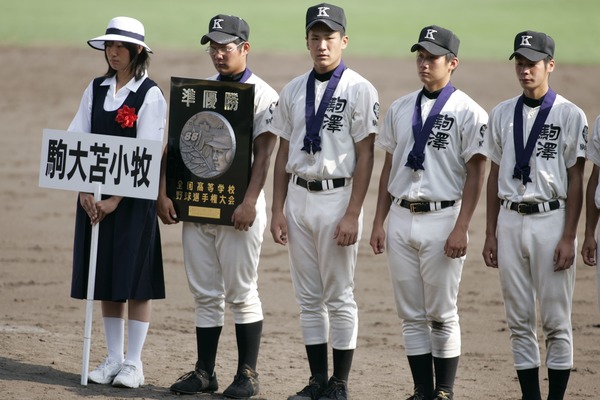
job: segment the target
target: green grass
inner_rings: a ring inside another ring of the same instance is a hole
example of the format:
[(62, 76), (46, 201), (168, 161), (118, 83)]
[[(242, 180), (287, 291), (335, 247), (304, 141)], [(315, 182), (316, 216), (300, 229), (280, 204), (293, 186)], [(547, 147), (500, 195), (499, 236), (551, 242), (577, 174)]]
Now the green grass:
[[(453, 30), (461, 39), (460, 58), (506, 60), (511, 51), (515, 33), (528, 29), (547, 32), (555, 39), (557, 48), (555, 55), (558, 61), (581, 64), (599, 64), (600, 60), (598, 25), (600, 27), (600, 1), (595, 0), (371, 0), (339, 0), (334, 3), (344, 7), (348, 18), (349, 54), (382, 57), (410, 57), (409, 47), (415, 42), (420, 29), (426, 25), (437, 24)], [(304, 36), (304, 20), (306, 8), (318, 2), (302, 0), (130, 0), (126, 1), (106, 0), (99, 2), (88, 0), (3, 0), (0, 10), (0, 44), (26, 46), (44, 45), (65, 46), (86, 46), (85, 41), (104, 32), (109, 19), (118, 15), (132, 16), (141, 20), (146, 27), (148, 44), (157, 51), (161, 48), (198, 49), (200, 36), (206, 33), (209, 19), (219, 13), (236, 14), (250, 23), (253, 49), (262, 52), (296, 53), (305, 51)]]

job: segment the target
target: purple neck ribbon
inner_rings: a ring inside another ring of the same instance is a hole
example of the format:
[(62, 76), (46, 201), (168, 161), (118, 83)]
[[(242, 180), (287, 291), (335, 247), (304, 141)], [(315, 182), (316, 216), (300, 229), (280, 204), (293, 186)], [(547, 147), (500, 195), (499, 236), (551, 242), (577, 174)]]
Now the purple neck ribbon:
[(556, 98), (556, 94), (550, 87), (544, 98), (537, 115), (525, 146), (523, 143), (523, 111), (524, 95), (520, 96), (515, 107), (513, 123), (513, 134), (516, 159), (516, 163), (514, 168), (513, 175), (513, 179), (520, 179), (524, 185), (532, 181), (530, 177), (530, 171), (529, 161), (533, 153), (534, 147), (538, 139), (544, 124)]
[(450, 82), (441, 90), (424, 124), (422, 123), (421, 108), (421, 102), (423, 91), (418, 94), (415, 105), (412, 121), (413, 135), (415, 140), (413, 147), (408, 156), (405, 166), (412, 168), (415, 171), (424, 169), (423, 165), (425, 157), (424, 149), (435, 122), (444, 106), (452, 94), (456, 90)]
[(328, 82), (327, 86), (315, 116), (315, 72), (313, 68), (307, 79), (306, 92), (306, 104), (305, 111), (306, 133), (304, 140), (302, 150), (310, 154), (314, 154), (321, 150), (321, 138), (319, 134), (321, 129), (327, 107), (328, 107), (337, 86), (346, 67), (342, 60), (336, 68)]

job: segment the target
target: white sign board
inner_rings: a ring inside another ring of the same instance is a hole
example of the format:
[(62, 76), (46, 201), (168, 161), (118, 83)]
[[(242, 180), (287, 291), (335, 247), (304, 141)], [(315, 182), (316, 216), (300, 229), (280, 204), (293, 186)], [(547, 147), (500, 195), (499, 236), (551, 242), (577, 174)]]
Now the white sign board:
[(156, 199), (158, 194), (162, 148), (162, 141), (146, 140), (116, 136), (44, 129), (39, 172), (39, 186), (41, 187), (94, 193), (94, 187), (100, 184), (102, 194), (148, 199)]

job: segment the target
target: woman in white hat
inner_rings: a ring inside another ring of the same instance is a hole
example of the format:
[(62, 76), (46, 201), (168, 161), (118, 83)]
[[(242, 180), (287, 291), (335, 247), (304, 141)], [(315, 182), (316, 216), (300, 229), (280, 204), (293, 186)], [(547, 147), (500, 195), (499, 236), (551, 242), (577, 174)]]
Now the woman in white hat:
[[(102, 222), (99, 232), (97, 265), (94, 299), (101, 301), (103, 319), (108, 355), (102, 364), (89, 374), (89, 382), (135, 388), (144, 383), (141, 354), (148, 330), (151, 312), (150, 300), (165, 298), (165, 290), (161, 248), (155, 201), (115, 196), (103, 196), (101, 201), (95, 203), (93, 194), (80, 193), (77, 204), (71, 297), (86, 299), (91, 231), (91, 225)], [(137, 19), (117, 16), (110, 21), (105, 34), (87, 41), (91, 47), (103, 51), (109, 68), (104, 76), (92, 80), (84, 92), (78, 112), (69, 127), (69, 131), (93, 133), (163, 141), (167, 105), (161, 90), (147, 75), (150, 49), (144, 42), (144, 27)], [(127, 353), (124, 357), (125, 312), (128, 316), (128, 334)]]

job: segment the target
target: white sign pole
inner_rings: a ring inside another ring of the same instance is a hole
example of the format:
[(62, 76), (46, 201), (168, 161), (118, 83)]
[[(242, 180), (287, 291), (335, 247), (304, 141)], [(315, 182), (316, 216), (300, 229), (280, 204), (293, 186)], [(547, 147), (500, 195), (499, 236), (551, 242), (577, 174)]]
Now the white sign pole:
[[(95, 281), (97, 257), (98, 239), (99, 227), (100, 223), (95, 223), (92, 228), (90, 248), (89, 265), (85, 321), (83, 347), (83, 355), (81, 381), (81, 385), (87, 385), (88, 381), (89, 361), (91, 342), (92, 328)], [(95, 204), (101, 200), (101, 184), (97, 183), (94, 189), (94, 196)]]

